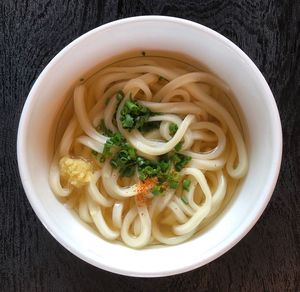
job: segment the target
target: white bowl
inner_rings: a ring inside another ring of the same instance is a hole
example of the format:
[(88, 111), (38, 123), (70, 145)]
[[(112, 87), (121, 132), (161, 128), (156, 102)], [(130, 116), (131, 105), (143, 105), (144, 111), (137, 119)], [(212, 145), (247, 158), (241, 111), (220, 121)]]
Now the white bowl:
[[(23, 185), (28, 198), (35, 212), (48, 231), (68, 250), (85, 261), (100, 268), (120, 274), (142, 277), (165, 276), (184, 272), (201, 266), (219, 257), (242, 239), (258, 220), (270, 199), (276, 183), (280, 167), (282, 148), (282, 135), (279, 114), (272, 94), (263, 76), (246, 54), (230, 41), (216, 32), (202, 25), (182, 19), (160, 16), (144, 16), (125, 19), (106, 24), (91, 31), (78, 38), (61, 51), (47, 66), (36, 81), (26, 101), (19, 125), (17, 146), (19, 169)], [(214, 72), (229, 84), (236, 96), (236, 101), (244, 118), (243, 128), (246, 133), (250, 163), (248, 172), (236, 195), (224, 211), (208, 230), (186, 242), (176, 246), (163, 246), (134, 250), (120, 244), (112, 243), (103, 240), (88, 228), (69, 210), (59, 202), (51, 190), (48, 181), (49, 164), (52, 158), (54, 122), (65, 101), (66, 95), (78, 79), (97, 64), (113, 56), (133, 49), (148, 50), (166, 50), (184, 53), (204, 63)]]

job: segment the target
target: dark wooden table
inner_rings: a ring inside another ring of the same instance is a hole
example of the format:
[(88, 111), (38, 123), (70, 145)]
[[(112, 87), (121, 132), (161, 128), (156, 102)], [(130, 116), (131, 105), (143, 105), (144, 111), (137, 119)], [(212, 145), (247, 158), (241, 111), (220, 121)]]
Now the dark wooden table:
[[(300, 1), (245, 0), (241, 1), (208, 0), (204, 1), (190, 0), (183, 1), (163, 0), (102, 0), (0, 0), (0, 104), (1, 108), (0, 131), (0, 191), (0, 291), (201, 291), (300, 291), (300, 232), (299, 228), (300, 210), (300, 57)], [(222, 257), (207, 265), (196, 270), (181, 275), (155, 279), (137, 279), (113, 274), (96, 268), (78, 259), (57, 243), (41, 224), (28, 203), (19, 178), (16, 155), (16, 139), (18, 123), (22, 108), (29, 91), (35, 80), (50, 60), (64, 47), (73, 40), (87, 31), (100, 25), (120, 18), (147, 14), (156, 14), (177, 16), (201, 23), (219, 32), (229, 38), (248, 54), (266, 77), (274, 94), (282, 120), (284, 145), (282, 167), (278, 183), (272, 199), (260, 220), (244, 239)]]

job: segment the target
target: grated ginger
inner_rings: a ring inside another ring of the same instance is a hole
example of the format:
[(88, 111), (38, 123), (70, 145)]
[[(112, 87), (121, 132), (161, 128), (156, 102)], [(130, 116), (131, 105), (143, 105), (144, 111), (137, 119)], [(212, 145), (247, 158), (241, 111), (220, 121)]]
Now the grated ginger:
[(59, 163), (60, 175), (65, 179), (73, 186), (77, 188), (79, 188), (85, 185), (91, 180), (92, 174), (92, 164), (80, 158), (76, 159), (65, 156), (60, 159)]

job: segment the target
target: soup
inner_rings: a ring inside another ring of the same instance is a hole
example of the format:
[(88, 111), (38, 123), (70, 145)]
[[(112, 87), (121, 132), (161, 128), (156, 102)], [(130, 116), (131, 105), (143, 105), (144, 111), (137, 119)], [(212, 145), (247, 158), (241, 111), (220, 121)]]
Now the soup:
[(230, 88), (225, 83), (203, 66), (193, 62), (187, 63), (186, 58), (167, 53), (139, 52), (103, 67), (87, 79), (82, 79), (74, 88), (72, 116), (64, 127), (64, 132), (56, 148), (49, 174), (49, 182), (54, 193), (59, 197), (63, 197), (76, 211), (82, 220), (97, 230), (103, 238), (111, 241), (118, 240), (133, 248), (140, 248), (153, 244), (173, 245), (186, 241), (212, 221), (230, 199), (239, 180), (246, 175), (248, 166), (247, 152), (238, 116), (231, 102), (234, 98)]

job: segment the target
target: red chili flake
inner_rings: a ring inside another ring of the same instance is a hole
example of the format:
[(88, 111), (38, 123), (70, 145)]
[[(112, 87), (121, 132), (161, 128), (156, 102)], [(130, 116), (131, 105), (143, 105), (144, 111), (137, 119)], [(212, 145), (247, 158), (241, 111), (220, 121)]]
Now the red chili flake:
[(138, 206), (142, 206), (146, 201), (145, 194), (153, 188), (153, 186), (157, 183), (157, 179), (156, 177), (154, 178), (150, 178), (146, 179), (143, 183), (142, 181), (138, 183), (137, 188), (137, 194), (135, 197), (136, 203)]

